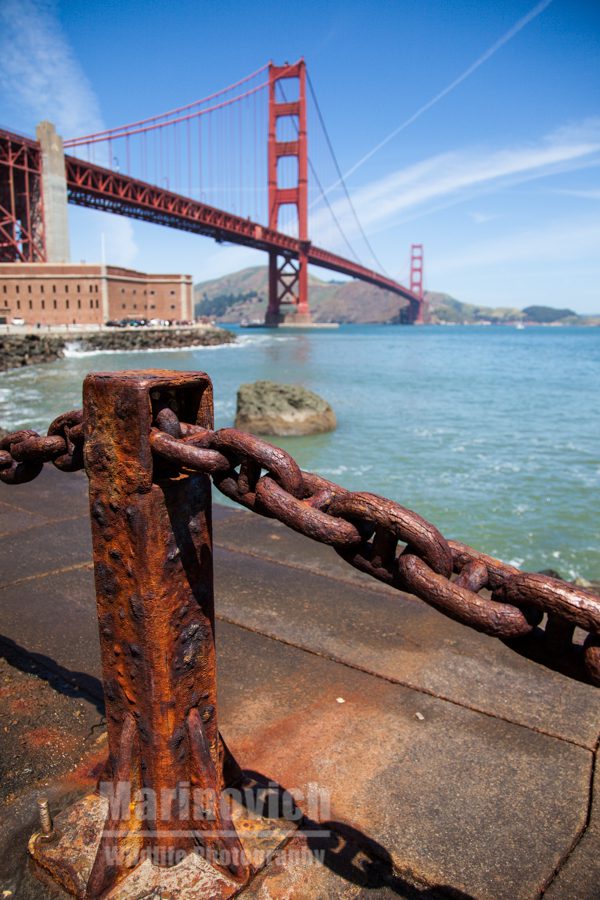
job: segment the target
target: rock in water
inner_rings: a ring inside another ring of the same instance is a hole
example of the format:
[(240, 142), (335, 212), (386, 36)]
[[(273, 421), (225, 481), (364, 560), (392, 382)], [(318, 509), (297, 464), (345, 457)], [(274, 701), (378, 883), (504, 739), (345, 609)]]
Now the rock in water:
[(237, 409), (234, 427), (257, 434), (276, 436), (290, 436), (320, 433), (334, 430), (336, 426), (336, 417), (331, 407), (323, 398), (299, 385), (289, 385), (266, 381), (259, 381), (241, 385), (237, 394)]

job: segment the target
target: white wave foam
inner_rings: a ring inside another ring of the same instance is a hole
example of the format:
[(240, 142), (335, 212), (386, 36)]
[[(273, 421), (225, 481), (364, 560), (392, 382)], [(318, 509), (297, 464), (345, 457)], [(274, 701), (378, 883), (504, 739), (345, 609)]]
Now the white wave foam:
[(339, 476), (348, 473), (352, 475), (362, 475), (372, 470), (373, 466), (368, 464), (360, 466), (347, 466), (342, 464), (335, 468), (319, 468), (319, 474), (323, 476)]
[(76, 358), (101, 355), (117, 355), (145, 353), (177, 353), (196, 350), (211, 351), (230, 349), (241, 349), (268, 342), (284, 341), (293, 340), (293, 338), (281, 338), (265, 336), (248, 337), (244, 336), (233, 342), (213, 345), (195, 344), (178, 347), (125, 348), (116, 350), (112, 349), (83, 349), (78, 342), (66, 342), (64, 352), (64, 358)]
[(78, 358), (102, 355), (122, 355), (152, 353), (173, 353), (190, 351), (195, 350), (218, 350), (237, 346), (234, 344), (222, 344), (209, 346), (199, 345), (192, 345), (184, 347), (164, 348), (157, 347), (151, 348), (135, 349), (131, 348), (115, 350), (99, 349), (90, 350), (74, 349), (69, 349), (65, 348), (64, 354), (65, 358)]

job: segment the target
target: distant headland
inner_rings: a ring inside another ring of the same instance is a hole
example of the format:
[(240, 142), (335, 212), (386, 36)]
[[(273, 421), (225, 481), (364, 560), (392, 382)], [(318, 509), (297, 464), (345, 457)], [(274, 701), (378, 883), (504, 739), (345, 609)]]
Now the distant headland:
[[(336, 322), (352, 324), (399, 324), (405, 301), (397, 295), (365, 283), (324, 281), (311, 275), (309, 279), (310, 302), (313, 321), (318, 322)], [(263, 320), (268, 298), (267, 267), (258, 266), (249, 268), (215, 279), (195, 284), (194, 289), (195, 315), (215, 318), (224, 323)], [(567, 308), (558, 309), (548, 306), (530, 306), (523, 310), (510, 307), (491, 308), (466, 304), (444, 293), (426, 291), (425, 296), (429, 309), (429, 323), (441, 325), (466, 324), (472, 325), (499, 324), (529, 324), (555, 326), (578, 325), (600, 326), (600, 316), (582, 316)]]

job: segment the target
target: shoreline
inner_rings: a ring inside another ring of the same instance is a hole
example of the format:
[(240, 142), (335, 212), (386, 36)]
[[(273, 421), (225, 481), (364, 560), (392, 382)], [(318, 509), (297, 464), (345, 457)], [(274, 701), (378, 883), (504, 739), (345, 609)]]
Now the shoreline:
[(26, 366), (52, 362), (65, 357), (70, 350), (82, 352), (101, 352), (105, 351), (122, 352), (158, 349), (181, 349), (223, 345), (237, 342), (236, 335), (224, 328), (211, 326), (196, 326), (192, 327), (152, 328), (130, 328), (114, 330), (79, 331), (63, 330), (51, 332), (39, 332), (13, 333), (0, 335), (0, 371), (8, 371)]

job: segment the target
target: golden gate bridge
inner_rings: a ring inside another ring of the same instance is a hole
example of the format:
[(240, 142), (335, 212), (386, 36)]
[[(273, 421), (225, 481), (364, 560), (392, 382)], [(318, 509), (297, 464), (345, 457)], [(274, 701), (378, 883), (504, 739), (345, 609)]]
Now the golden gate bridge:
[[(423, 247), (417, 243), (411, 246), (410, 282), (408, 288), (386, 274), (363, 229), (341, 171), (304, 60), (279, 66), (269, 63), (239, 81), (200, 100), (128, 124), (64, 140), (64, 147), (51, 128), (46, 160), (44, 138), (49, 132), (38, 127), (38, 141), (0, 128), (0, 262), (52, 262), (50, 208), (64, 169), (64, 188), (68, 202), (203, 235), (268, 252), (269, 267), (269, 296), (265, 324), (275, 326), (291, 315), (297, 323), (310, 322), (308, 265), (316, 265), (375, 285), (408, 299), (405, 322), (423, 322)], [(335, 184), (342, 187), (343, 197), (332, 204), (308, 149), (309, 96), (316, 128), (311, 127), (311, 147), (314, 133), (320, 135), (334, 168)], [(358, 236), (377, 268), (365, 266), (341, 222), (340, 204), (345, 203), (353, 221), (353, 235)], [(311, 235), (325, 230), (326, 244), (341, 239), (349, 254), (343, 257), (316, 244)], [(54, 180), (44, 192), (44, 171), (54, 160)]]

